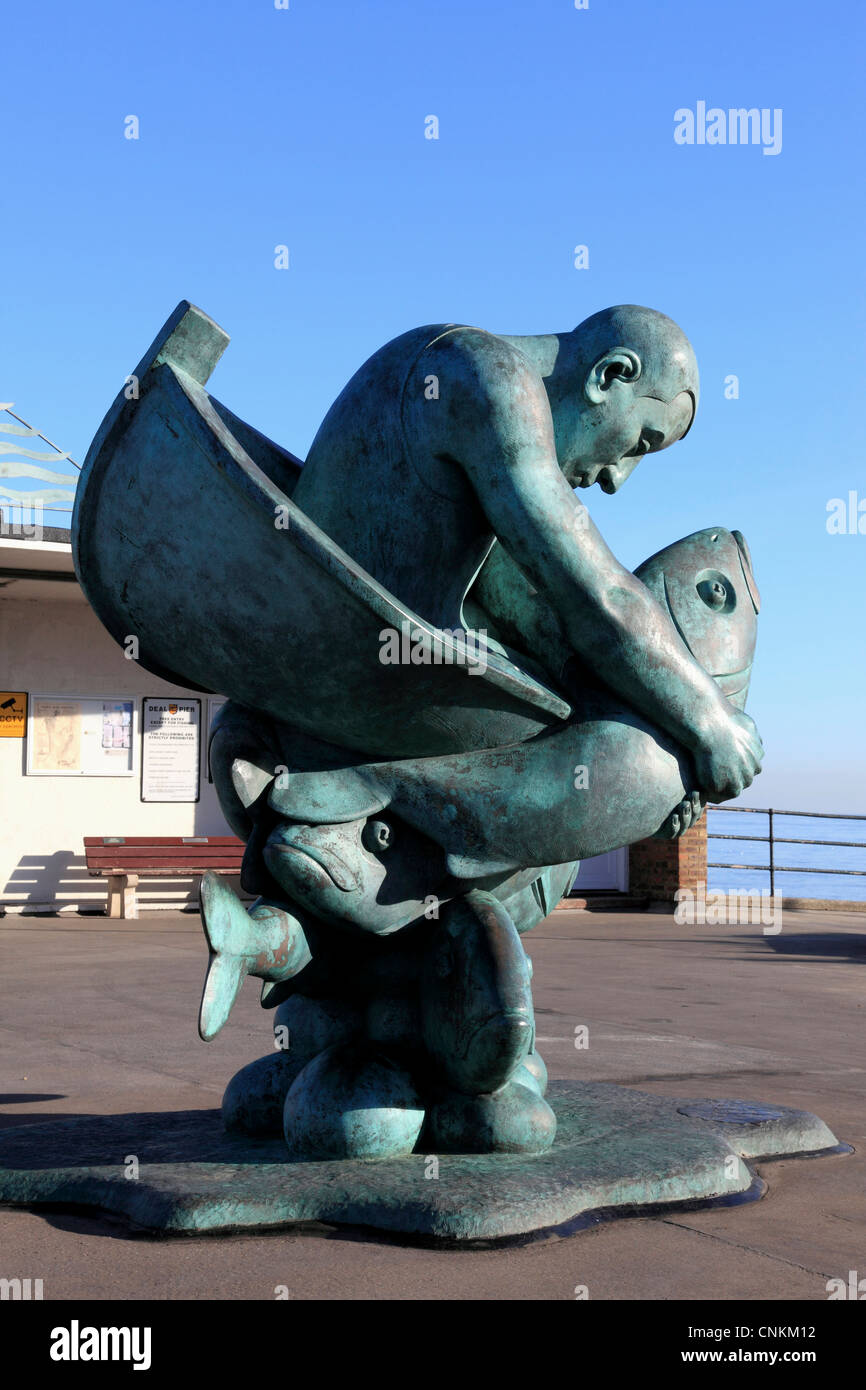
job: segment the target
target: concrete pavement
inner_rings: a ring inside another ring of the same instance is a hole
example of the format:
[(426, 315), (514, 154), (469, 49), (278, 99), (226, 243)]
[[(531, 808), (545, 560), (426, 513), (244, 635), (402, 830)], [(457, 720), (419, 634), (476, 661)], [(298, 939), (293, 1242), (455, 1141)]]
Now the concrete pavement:
[[(762, 1201), (744, 1206), (609, 1222), (567, 1238), (554, 1236), (523, 1246), (470, 1252), (408, 1248), (359, 1236), (278, 1234), (155, 1239), (76, 1215), (0, 1210), (0, 1276), (43, 1278), (45, 1299), (270, 1299), (281, 1285), (292, 1299), (574, 1299), (576, 1287), (585, 1286), (591, 1299), (827, 1299), (827, 1280), (866, 1274), (866, 1124), (863, 968), (866, 961), (866, 914), (786, 912), (780, 935), (764, 935), (759, 927), (680, 926), (667, 914), (559, 911), (524, 939), (533, 960), (539, 1047), (553, 1077), (613, 1081), (666, 1095), (732, 1097), (813, 1109), (856, 1153), (817, 1160), (784, 1160), (759, 1165), (770, 1189)], [(269, 1018), (258, 1008), (256, 982), (249, 982), (225, 1031), (209, 1046), (199, 1042), (195, 1025), (206, 951), (196, 915), (153, 913), (123, 924), (92, 917), (0, 919), (0, 1127), (62, 1116), (217, 1107), (230, 1074), (270, 1047)], [(588, 1028), (588, 1048), (575, 1048), (576, 1029)]]

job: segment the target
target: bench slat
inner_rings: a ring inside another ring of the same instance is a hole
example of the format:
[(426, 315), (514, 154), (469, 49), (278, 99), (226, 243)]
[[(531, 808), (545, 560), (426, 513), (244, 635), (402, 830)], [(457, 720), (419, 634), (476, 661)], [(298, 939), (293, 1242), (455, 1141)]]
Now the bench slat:
[(174, 874), (178, 877), (188, 877), (192, 875), (201, 875), (207, 872), (226, 870), (240, 873), (242, 868), (242, 859), (235, 860), (222, 860), (204, 864), (190, 863), (154, 864), (137, 862), (93, 863), (87, 865), (87, 873), (92, 876), (102, 876), (132, 874), (143, 876), (154, 873)]
[(155, 857), (143, 859), (94, 857), (87, 860), (88, 867), (118, 872), (125, 868), (130, 872), (145, 871), (148, 867), (169, 869), (174, 868), (181, 871), (187, 869), (193, 871), (197, 868), (202, 871), (208, 867), (226, 866), (243, 863), (243, 855), (223, 855), (206, 860), (196, 858), (180, 859)]
[(188, 869), (194, 872), (197, 868), (201, 871), (209, 867), (229, 866), (243, 863), (243, 855), (220, 855), (207, 860), (196, 858), (179, 859), (158, 857), (140, 858), (136, 859), (124, 857), (113, 858), (97, 857), (89, 857), (87, 861), (88, 867), (121, 873), (124, 867), (130, 872), (145, 871), (148, 867), (169, 869), (174, 868), (180, 871)]
[(198, 849), (213, 846), (243, 846), (244, 842), (235, 836), (180, 837), (130, 836), (105, 837), (100, 836), (84, 836), (85, 847), (103, 847), (107, 849), (121, 848), (125, 846), (176, 846), (182, 848)]
[(120, 872), (125, 868), (129, 872), (144, 872), (148, 868), (158, 868), (196, 871), (202, 871), (210, 867), (224, 867), (243, 863), (243, 855), (220, 855), (208, 859), (192, 858), (179, 859), (156, 856), (144, 858), (121, 857), (111, 858), (100, 856), (88, 857), (87, 864), (89, 868)]
[(129, 859), (134, 860), (152, 857), (169, 861), (182, 860), (197, 861), (242, 854), (245, 848), (241, 846), (225, 846), (179, 847), (163, 846), (149, 847), (141, 846), (95, 847), (87, 851), (87, 858), (113, 860)]
[(205, 869), (192, 869), (184, 870), (160, 868), (142, 870), (140, 867), (130, 868), (126, 866), (89, 869), (88, 874), (92, 877), (111, 877), (137, 874), (143, 880), (154, 877), (164, 877), (174, 879), (180, 879), (200, 876), (204, 871), (222, 875), (240, 876), (241, 867), (239, 863), (225, 866), (209, 866)]

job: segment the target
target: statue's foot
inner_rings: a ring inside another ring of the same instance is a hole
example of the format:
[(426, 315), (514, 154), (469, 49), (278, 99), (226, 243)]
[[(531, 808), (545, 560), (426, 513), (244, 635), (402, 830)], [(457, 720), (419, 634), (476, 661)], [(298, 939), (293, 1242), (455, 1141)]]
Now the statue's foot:
[(420, 1134), (425, 1114), (422, 1102), (408, 1072), (384, 1052), (359, 1042), (330, 1047), (305, 1066), (293, 1083), (286, 1098), (283, 1119), (285, 1139), (292, 1159), (311, 1161), (341, 1159), (380, 1159), (402, 1157), (411, 1153)]
[(274, 1015), (274, 1044), (278, 1050), (245, 1066), (229, 1082), (222, 1103), (223, 1122), (227, 1130), (254, 1135), (282, 1134), (284, 1105), (289, 1089), (302, 1070), (327, 1047), (347, 1041), (357, 1035), (362, 1028), (363, 1016), (359, 1010), (346, 1001), (314, 998), (298, 995), (284, 1002)]
[(518, 1068), (516, 1077), (495, 1093), (471, 1096), (454, 1091), (430, 1106), (422, 1140), (424, 1151), (444, 1153), (541, 1153), (551, 1146), (556, 1132), (556, 1118), (552, 1110), (527, 1079), (522, 1081), (523, 1068)]
[(445, 909), (439, 932), (434, 934), (422, 980), (422, 1022), (424, 1043), (440, 1077), (448, 1086), (471, 1095), (493, 1092), (503, 1085), (530, 1051), (534, 1036), (530, 967), (512, 919), (500, 902), (488, 893), (474, 891)]
[(296, 994), (278, 1006), (274, 1016), (274, 1031), (275, 1045), (299, 1061), (298, 1071), (327, 1048), (355, 1040), (364, 1030), (364, 1014), (361, 1007), (348, 1000), (328, 997), (312, 997)]
[(510, 1079), (537, 1091), (538, 1095), (542, 1097), (546, 1094), (548, 1083), (548, 1075), (547, 1068), (542, 1058), (536, 1051), (532, 1051), (523, 1060), (512, 1075)]
[(222, 1103), (222, 1117), (226, 1131), (254, 1136), (279, 1135), (282, 1131), (283, 1113), (286, 1097), (293, 1082), (305, 1064), (305, 1060), (293, 1058), (289, 1053), (275, 1052), (250, 1063), (235, 1074), (225, 1091)]

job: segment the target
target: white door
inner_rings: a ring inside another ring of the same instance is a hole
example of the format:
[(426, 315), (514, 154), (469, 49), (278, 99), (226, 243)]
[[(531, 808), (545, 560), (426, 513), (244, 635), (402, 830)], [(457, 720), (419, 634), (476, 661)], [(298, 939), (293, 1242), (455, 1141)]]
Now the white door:
[(586, 890), (628, 891), (628, 849), (623, 848), (588, 859), (581, 862), (572, 891), (579, 894)]

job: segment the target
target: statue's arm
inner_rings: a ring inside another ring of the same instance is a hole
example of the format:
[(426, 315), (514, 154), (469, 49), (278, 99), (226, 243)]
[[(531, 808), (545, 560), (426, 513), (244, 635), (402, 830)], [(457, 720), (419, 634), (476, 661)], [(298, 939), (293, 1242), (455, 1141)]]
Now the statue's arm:
[(537, 661), (558, 681), (572, 652), (556, 612), (532, 584), (501, 544), (496, 543), (484, 563), (470, 591), (469, 597), (477, 604), (483, 615), (491, 621), (499, 635), (513, 647)]
[(762, 749), (753, 722), (730, 706), (711, 677), (693, 659), (667, 615), (643, 584), (617, 561), (560, 470), (556, 455), (552, 420), (543, 384), (523, 356), (497, 340), (499, 348), (466, 352), (462, 372), (452, 374), (447, 439), (451, 455), (463, 469), (501, 545), (556, 612), (570, 646), (615, 691), (694, 754), (699, 786), (721, 800), (738, 795), (756, 774)]

